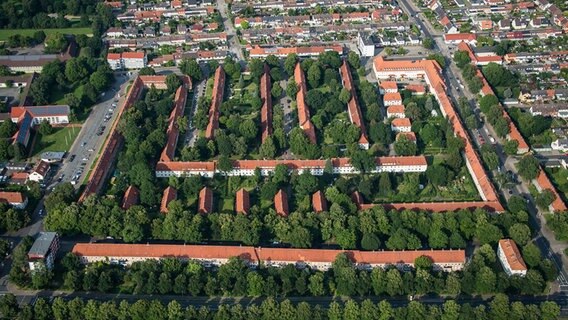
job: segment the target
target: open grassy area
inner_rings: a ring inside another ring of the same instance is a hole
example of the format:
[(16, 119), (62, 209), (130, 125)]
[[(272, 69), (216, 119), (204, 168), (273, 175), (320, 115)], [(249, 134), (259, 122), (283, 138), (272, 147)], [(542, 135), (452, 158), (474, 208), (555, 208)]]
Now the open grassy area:
[(58, 32), (64, 34), (74, 34), (76, 35), (81, 34), (92, 35), (92, 29), (87, 27), (85, 28), (72, 28), (50, 29), (0, 29), (0, 41), (6, 41), (11, 36), (18, 34), (24, 36), (33, 36), (34, 33), (40, 30), (44, 31), (46, 35), (52, 34)]
[(54, 128), (54, 132), (52, 134), (45, 136), (41, 135), (37, 136), (33, 151), (33, 157), (47, 151), (68, 151), (76, 138), (80, 131), (80, 128)]

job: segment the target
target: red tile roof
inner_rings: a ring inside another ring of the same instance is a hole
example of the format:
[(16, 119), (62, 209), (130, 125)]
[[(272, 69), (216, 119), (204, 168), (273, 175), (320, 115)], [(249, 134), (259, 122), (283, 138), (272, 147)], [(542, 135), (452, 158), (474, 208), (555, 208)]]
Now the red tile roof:
[(400, 101), (399, 104), (402, 100), (401, 94), (397, 92), (395, 93), (390, 92), (386, 92), (383, 97), (383, 101), (387, 102), (388, 101), (394, 101), (392, 102)]
[(248, 191), (247, 191), (243, 188), (242, 188), (238, 190), (236, 194), (235, 211), (238, 213), (248, 214), (250, 207), (250, 196)]
[(326, 211), (328, 210), (327, 205), (327, 201), (325, 197), (325, 196), (321, 190), (316, 191), (312, 196), (312, 206), (313, 210), (317, 213), (321, 212)]
[(242, 246), (187, 245), (157, 244), (127, 244), (105, 243), (77, 243), (71, 251), (79, 257), (99, 257), (155, 259), (168, 258), (173, 258), (203, 260), (227, 260), (232, 257), (238, 257), (252, 264), (257, 264), (261, 261), (287, 262), (293, 264), (300, 262), (321, 263), (332, 263), (339, 253), (345, 253), (352, 262), (359, 264), (387, 265), (392, 264), (413, 264), (416, 258), (423, 256), (429, 257), (433, 263), (439, 264), (452, 263), (465, 264), (465, 250), (459, 250), (373, 251), (314, 249), (274, 248), (258, 248)]
[(398, 91), (398, 85), (396, 81), (380, 81), (379, 86), (382, 89), (386, 91), (391, 90), (391, 91), (394, 90)]
[(108, 53), (107, 56), (107, 60), (120, 60), (121, 56), (121, 54), (119, 53)]
[(122, 209), (127, 210), (134, 205), (138, 203), (139, 199), (139, 191), (135, 186), (131, 185), (130, 185), (126, 191), (124, 196), (123, 199), (121, 207)]
[(515, 271), (520, 271), (527, 270), (526, 265), (522, 257), (516, 244), (513, 240), (507, 239), (501, 239), (499, 242), (499, 246), (500, 246), (511, 269)]
[(307, 89), (305, 81), (305, 76), (300, 64), (299, 61), (296, 65), (294, 73), (295, 82), (296, 82), (299, 88), (296, 99), (299, 122), (299, 126), (303, 129), (310, 142), (314, 144), (317, 142), (316, 139), (315, 128), (311, 122), (310, 117), (310, 112), (308, 107), (305, 101), (305, 97), (307, 93)]
[(536, 181), (539, 186), (541, 190), (549, 190), (555, 195), (555, 199), (551, 205), (554, 211), (559, 212), (567, 211), (568, 209), (566, 205), (562, 199), (554, 186), (542, 168), (540, 168), (540, 171), (536, 179)]
[(324, 52), (329, 51), (335, 51), (342, 55), (343, 53), (343, 47), (336, 45), (330, 46), (320, 46), (298, 47), (287, 47), (265, 48), (259, 46), (255, 46), (249, 49), (249, 54), (254, 57), (255, 56), (266, 56), (271, 55), (282, 56), (286, 56), (289, 54), (296, 54), (300, 56), (311, 55), (318, 55)]
[(213, 192), (209, 187), (206, 187), (202, 188), (199, 194), (198, 212), (202, 214), (207, 214), (212, 212), (213, 210)]
[(210, 110), (209, 115), (209, 122), (206, 129), (205, 136), (208, 139), (214, 139), (215, 130), (218, 129), (219, 113), (219, 109), (223, 99), (225, 83), (225, 73), (223, 68), (220, 65), (215, 72), (215, 76), (214, 85), (212, 93), (212, 101)]
[(277, 193), (274, 198), (274, 202), (276, 213), (281, 216), (285, 217), (289, 215), (289, 211), (287, 195), (285, 191), (281, 188)]
[(358, 102), (357, 93), (354, 87), (351, 73), (349, 65), (347, 61), (348, 60), (344, 60), (342, 66), (340, 67), (340, 71), (344, 87), (351, 93), (351, 98), (348, 104), (348, 110), (350, 119), (353, 124), (360, 128), (361, 135), (359, 141), (359, 143), (367, 145), (369, 143), (363, 118), (360, 107)]
[(425, 89), (424, 85), (416, 84), (408, 84), (410, 85), (406, 85), (405, 89), (415, 93), (425, 93), (426, 90)]
[(470, 42), (476, 40), (477, 38), (476, 34), (468, 33), (458, 33), (454, 34), (444, 34), (444, 40), (447, 41), (465, 41)]
[(176, 200), (177, 196), (177, 191), (174, 187), (169, 186), (164, 190), (161, 202), (160, 212), (163, 213), (168, 213), (168, 206), (170, 202)]
[(14, 203), (15, 204), (24, 203), (26, 199), (25, 195), (23, 193), (19, 192), (0, 191), (0, 202)]
[(387, 107), (387, 114), (405, 114), (405, 106), (403, 105), (392, 105)]
[(270, 69), (266, 63), (264, 66), (264, 72), (260, 80), (260, 93), (262, 102), (261, 113), (261, 122), (262, 142), (264, 142), (268, 136), (272, 135), (272, 107), (271, 84)]
[(396, 118), (392, 120), (391, 125), (395, 127), (411, 127), (411, 122), (409, 118)]
[(408, 140), (416, 142), (417, 140), (416, 134), (413, 132), (398, 132), (396, 136), (396, 140), (398, 140), (403, 136), (407, 137)]
[(124, 52), (120, 55), (124, 59), (144, 59), (145, 55), (145, 52)]
[(178, 141), (179, 133), (179, 129), (177, 125), (177, 121), (183, 114), (187, 99), (187, 90), (184, 86), (180, 86), (177, 90), (175, 96), (174, 103), (174, 107), (170, 115), (169, 119), (169, 123), (167, 131), (167, 139), (166, 144), (162, 152), (160, 157), (160, 161), (173, 161), (176, 147)]

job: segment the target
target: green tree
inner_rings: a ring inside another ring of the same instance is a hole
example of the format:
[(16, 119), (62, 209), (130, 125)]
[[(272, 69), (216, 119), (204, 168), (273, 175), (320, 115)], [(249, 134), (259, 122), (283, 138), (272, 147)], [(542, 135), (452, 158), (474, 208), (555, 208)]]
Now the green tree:
[(292, 53), (293, 54), (288, 54), (284, 62), (284, 69), (288, 75), (292, 76), (294, 74), (294, 70), (297, 62), (298, 61), (298, 57), (297, 55)]
[(434, 40), (431, 38), (424, 38), (422, 42), (423, 47), (430, 50), (434, 48), (435, 44)]
[(259, 149), (259, 153), (262, 158), (265, 159), (273, 159), (276, 155), (276, 147), (274, 143), (274, 138), (273, 140), (272, 136), (268, 136), (265, 140), (261, 145)]
[(517, 140), (509, 140), (504, 143), (504, 152), (508, 155), (516, 155), (518, 152), (518, 144), (519, 144)]
[(394, 149), (397, 155), (402, 156), (412, 156), (416, 155), (417, 149), (416, 143), (415, 143), (409, 139), (406, 135), (400, 135), (394, 144)]
[(509, 228), (509, 234), (510, 236), (518, 245), (523, 246), (527, 244), (531, 237), (531, 233), (529, 228), (526, 224), (516, 223)]
[(538, 160), (531, 154), (522, 157), (520, 161), (516, 165), (519, 175), (524, 179), (529, 181), (535, 179), (538, 175), (540, 169)]
[(379, 239), (375, 234), (371, 233), (364, 233), (361, 239), (361, 247), (363, 250), (367, 250), (371, 251), (376, 250), (378, 249), (380, 245), (380, 241)]
[(243, 20), (240, 22), (240, 26), (241, 28), (247, 30), (245, 29), (249, 29), (250, 25), (248, 21), (247, 20)]
[(200, 81), (202, 78), (202, 71), (199, 65), (195, 59), (183, 59), (181, 62), (179, 67), (182, 73), (191, 77), (192, 80), (196, 82)]
[(414, 262), (414, 266), (419, 269), (429, 270), (432, 268), (433, 262), (431, 258), (427, 256), (419, 256), (421, 257), (417, 257)]
[(542, 257), (541, 253), (539, 249), (535, 244), (531, 242), (524, 246), (522, 250), (522, 254), (525, 261), (528, 266), (532, 268), (536, 266), (542, 261)]
[(166, 76), (166, 82), (167, 90), (170, 92), (175, 92), (182, 84), (182, 82), (176, 74), (172, 73)]
[(315, 88), (319, 87), (320, 82), (322, 75), (320, 67), (317, 63), (313, 63), (308, 70), (307, 74), (307, 78), (309, 85), (310, 83), (311, 88)]
[(52, 53), (59, 53), (63, 51), (67, 46), (67, 41), (63, 34), (62, 34), (58, 32), (54, 32), (56, 33), (51, 33), (45, 37), (45, 44), (46, 50)]
[[(145, 75), (156, 75), (156, 74), (155, 70), (151, 67), (144, 67), (139, 70), (138, 75), (144, 76)], [(181, 70), (181, 65), (180, 68)], [(183, 70), (182, 71), (183, 73)]]
[(292, 79), (294, 78), (290, 79), (287, 85), (286, 92), (287, 96), (293, 99), (296, 99), (296, 95), (299, 90), (298, 86), (294, 79)]
[(541, 192), (536, 196), (535, 201), (538, 207), (544, 210), (547, 210), (554, 200), (556, 200), (556, 196), (550, 189), (546, 189)]
[(471, 60), (468, 53), (465, 51), (457, 51), (454, 53), (454, 57), (453, 57), (456, 64), (460, 69), (464, 68), (465, 66), (471, 63)]
[(44, 136), (49, 135), (52, 133), (53, 133), (53, 128), (47, 120), (42, 120), (38, 128), (38, 132), (42, 135)]
[(448, 180), (448, 172), (446, 168), (442, 165), (438, 164), (430, 166), (429, 166), (427, 170), (426, 171), (426, 175), (429, 181), (433, 184), (437, 186), (442, 186), (446, 185), (449, 181)]

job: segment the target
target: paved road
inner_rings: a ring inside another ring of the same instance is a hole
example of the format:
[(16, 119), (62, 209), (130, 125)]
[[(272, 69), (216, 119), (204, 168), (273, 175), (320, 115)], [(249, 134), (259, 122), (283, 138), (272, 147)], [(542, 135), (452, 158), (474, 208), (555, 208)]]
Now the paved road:
[(199, 98), (205, 94), (206, 88), (207, 78), (202, 81), (198, 83), (193, 84), (193, 94), (192, 99), (189, 110), (186, 110), (186, 115), (188, 118), (188, 127), (184, 136), (184, 144), (190, 147), (194, 145), (199, 132), (199, 130), (193, 126), (193, 119), (197, 109), (197, 105)]
[(243, 62), (245, 59), (243, 52), (242, 47), (237, 36), (236, 31), (232, 23), (229, 19), (229, 13), (227, 5), (224, 0), (217, 0), (217, 8), (222, 18), (225, 31), (227, 33), (228, 43), (228, 47), (231, 52), (236, 56), (239, 61)]

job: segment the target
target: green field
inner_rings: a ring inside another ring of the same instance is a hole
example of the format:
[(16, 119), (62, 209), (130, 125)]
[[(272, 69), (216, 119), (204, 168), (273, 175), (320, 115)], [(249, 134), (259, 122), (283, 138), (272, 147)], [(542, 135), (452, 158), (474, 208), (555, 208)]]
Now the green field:
[(10, 36), (18, 34), (24, 36), (32, 36), (36, 31), (43, 30), (45, 33), (47, 35), (58, 32), (64, 34), (83, 34), (92, 35), (92, 29), (87, 27), (84, 28), (71, 28), (49, 29), (0, 29), (0, 41), (6, 41)]
[(35, 156), (48, 151), (68, 151), (76, 138), (80, 131), (80, 128), (54, 128), (54, 132), (52, 134), (45, 136), (38, 135), (35, 142), (33, 156)]

